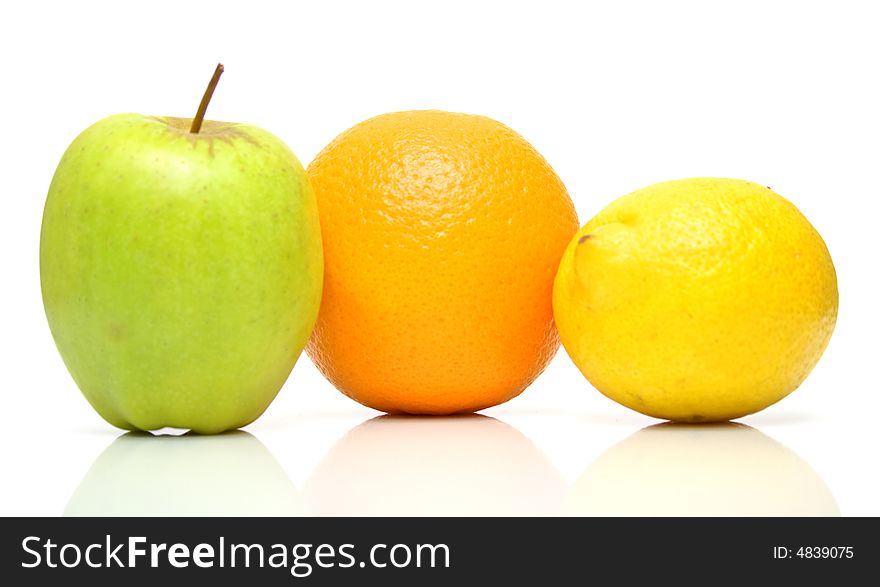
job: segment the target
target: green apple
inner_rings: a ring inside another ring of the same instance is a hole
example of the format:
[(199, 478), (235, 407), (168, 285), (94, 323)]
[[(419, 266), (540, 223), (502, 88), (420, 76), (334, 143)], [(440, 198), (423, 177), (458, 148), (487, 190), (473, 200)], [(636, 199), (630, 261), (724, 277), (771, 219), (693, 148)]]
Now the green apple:
[(149, 430), (175, 426), (201, 433), (215, 433), (249, 424), (267, 408), (287, 378), (308, 339), (317, 316), (323, 279), (323, 256), (316, 202), (302, 165), (282, 141), (262, 129), (241, 124), (203, 121), (204, 113), (223, 66), (219, 66), (194, 120), (123, 113), (101, 120), (78, 136), (63, 155), (50, 186), (43, 217), (40, 246), (40, 269), (43, 300), (50, 329), (65, 364), (85, 397), (103, 418), (119, 428)]

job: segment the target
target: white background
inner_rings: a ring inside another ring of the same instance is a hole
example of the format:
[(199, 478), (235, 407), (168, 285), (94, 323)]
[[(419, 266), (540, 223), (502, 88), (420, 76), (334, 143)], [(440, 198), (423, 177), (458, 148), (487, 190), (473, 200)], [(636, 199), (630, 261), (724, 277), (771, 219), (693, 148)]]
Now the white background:
[[(878, 169), (880, 165), (879, 21), (870, 2), (455, 2), (153, 2), (145, 4), (114, 2), (3, 3), (0, 9), (0, 167), (2, 171), (0, 347), (3, 362), (0, 514), (125, 513), (371, 513), (553, 514), (558, 513), (879, 515), (880, 475), (877, 470), (878, 350)], [(768, 185), (795, 203), (825, 238), (839, 272), (840, 316), (831, 344), (813, 374), (792, 396), (733, 427), (639, 431), (658, 422), (620, 407), (591, 388), (561, 351), (545, 374), (519, 398), (483, 413), (493, 419), (386, 419), (346, 433), (379, 414), (349, 401), (322, 378), (304, 355), (268, 412), (242, 434), (212, 438), (126, 438), (105, 452), (119, 434), (92, 410), (74, 386), (53, 344), (42, 310), (38, 269), (38, 238), (43, 202), (54, 169), (68, 143), (86, 126), (117, 111), (190, 117), (217, 61), (227, 67), (208, 118), (252, 123), (278, 134), (306, 163), (338, 133), (365, 118), (388, 111), (429, 108), (484, 114), (508, 124), (530, 140), (555, 168), (573, 196), (582, 224), (617, 196), (657, 181), (692, 176), (736, 176)]]

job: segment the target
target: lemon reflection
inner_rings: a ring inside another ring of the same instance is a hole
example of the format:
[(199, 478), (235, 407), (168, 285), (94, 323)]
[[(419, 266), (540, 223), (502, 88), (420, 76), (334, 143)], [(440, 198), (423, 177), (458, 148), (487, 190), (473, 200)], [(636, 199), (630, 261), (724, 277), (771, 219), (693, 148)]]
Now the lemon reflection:
[(241, 430), (220, 435), (153, 436), (145, 433), (127, 433), (117, 438), (96, 460), (72, 496), (64, 512), (68, 516), (287, 516), (301, 514), (301, 499), (285, 472), (264, 445), (252, 435)]
[(665, 423), (642, 429), (609, 449), (589, 466), (571, 488), (566, 503), (566, 512), (572, 515), (603, 516), (838, 516), (840, 511), (827, 486), (810, 465), (786, 447), (755, 429), (742, 424), (692, 425)]
[(545, 457), (527, 438), (511, 426), (486, 416), (469, 415), (448, 417), (381, 416), (361, 424), (350, 431), (329, 451), (307, 482), (304, 491), (311, 513), (318, 515), (359, 516), (363, 515), (404, 516), (414, 515), (433, 516), (553, 515), (559, 513), (564, 491), (562, 478)]

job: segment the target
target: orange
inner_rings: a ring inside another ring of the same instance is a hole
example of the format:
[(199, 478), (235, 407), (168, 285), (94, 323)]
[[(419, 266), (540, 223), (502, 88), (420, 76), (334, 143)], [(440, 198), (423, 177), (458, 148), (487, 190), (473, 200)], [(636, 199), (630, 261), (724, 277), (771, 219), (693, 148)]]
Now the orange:
[(560, 345), (552, 316), (552, 285), (561, 256), (578, 227), (577, 215), (564, 185), (544, 158), (515, 131), (487, 117), (435, 111), (389, 113), (363, 122), (339, 135), (316, 157), (307, 170), (317, 198), (324, 245), (325, 277), (321, 309), (307, 352), (324, 375), (346, 395), (367, 406), (390, 413), (445, 414), (476, 411), (514, 398), (540, 374)]

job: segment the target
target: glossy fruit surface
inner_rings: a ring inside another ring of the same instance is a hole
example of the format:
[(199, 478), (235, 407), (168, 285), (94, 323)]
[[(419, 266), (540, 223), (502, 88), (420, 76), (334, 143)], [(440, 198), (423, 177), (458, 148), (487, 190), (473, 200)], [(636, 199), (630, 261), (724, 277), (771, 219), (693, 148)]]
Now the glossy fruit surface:
[(788, 395), (807, 377), (827, 346), (836, 321), (838, 302), (836, 273), (824, 241), (803, 215), (789, 202), (763, 185), (732, 179), (700, 178), (658, 183), (618, 199), (589, 221), (569, 244), (556, 277), (553, 304), (561, 340), (571, 358), (594, 387), (607, 396), (628, 407), (653, 417), (690, 422), (728, 420), (759, 411)]
[(365, 405), (388, 412), (444, 414), (477, 410), (512, 399), (534, 380), (557, 351), (558, 339), (552, 318), (551, 297), (552, 282), (564, 247), (577, 229), (577, 216), (563, 183), (533, 147), (508, 127), (486, 117), (435, 111), (389, 113), (356, 125), (332, 141), (307, 168), (317, 197), (325, 249), (325, 289), (317, 325), (307, 351), (322, 372), (339, 390)]
[(126, 114), (106, 118), (84, 131), (68, 148), (55, 173), (44, 210), (40, 250), (41, 284), (46, 314), (55, 342), (74, 380), (93, 407), (110, 423), (121, 428), (151, 430), (168, 426), (208, 433), (244, 426), (259, 416), (278, 393), (306, 342), (317, 315), (322, 279), (322, 250), (316, 204), (304, 170), (287, 147), (270, 133), (251, 126), (206, 121), (199, 134), (189, 133), (189, 120)]

